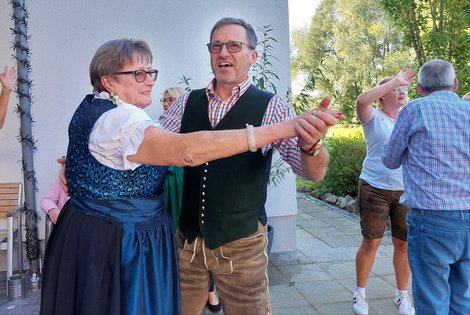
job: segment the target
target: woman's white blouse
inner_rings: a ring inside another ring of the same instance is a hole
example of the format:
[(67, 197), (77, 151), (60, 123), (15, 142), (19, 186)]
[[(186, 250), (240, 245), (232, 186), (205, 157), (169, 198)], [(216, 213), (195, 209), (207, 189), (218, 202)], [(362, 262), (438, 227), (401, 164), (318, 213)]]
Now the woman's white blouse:
[[(89, 144), (89, 149), (92, 155), (102, 164), (114, 169), (123, 170), (134, 169), (142, 164), (136, 163), (128, 160), (126, 156), (135, 154), (144, 138), (144, 131), (149, 126), (155, 126), (162, 127), (159, 123), (151, 119), (147, 113), (142, 109), (130, 104), (118, 100), (115, 108), (104, 113), (97, 121), (94, 126), (90, 135)], [(94, 96), (97, 98), (106, 99), (110, 99), (108, 92), (102, 92)]]

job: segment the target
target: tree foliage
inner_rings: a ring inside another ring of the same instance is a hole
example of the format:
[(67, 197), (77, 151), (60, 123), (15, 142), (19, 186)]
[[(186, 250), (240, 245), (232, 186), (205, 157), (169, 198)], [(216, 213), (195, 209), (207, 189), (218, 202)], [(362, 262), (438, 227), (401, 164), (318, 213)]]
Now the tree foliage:
[(354, 110), (356, 97), (364, 90), (374, 85), (380, 77), (395, 74), (400, 68), (414, 66), (414, 53), (408, 49), (403, 49), (402, 40), (402, 35), (378, 2), (373, 0), (323, 0), (312, 19), (311, 28), (295, 31), (292, 37), (294, 43), (292, 52), (292, 75), (304, 74), (308, 78), (302, 94), (294, 98), (294, 106), (299, 107), (304, 107), (306, 103), (313, 102), (314, 98), (309, 95), (314, 90), (319, 90), (334, 97), (335, 103), (345, 114), (348, 122), (355, 122)]
[[(318, 99), (325, 94), (333, 96), (336, 104), (345, 114), (348, 122), (355, 122), (354, 107), (356, 98), (364, 90), (374, 85), (380, 77), (397, 73), (400, 68), (405, 67), (419, 68), (425, 61), (435, 58), (446, 59), (453, 63), (459, 80), (459, 95), (470, 91), (470, 3), (466, 0), (323, 0), (313, 16), (310, 28), (297, 30), (292, 35), (292, 49), (291, 54), (292, 78), (303, 75), (306, 79), (304, 88), (300, 94), (293, 97), (294, 105), (299, 111), (304, 110), (312, 104), (318, 103)], [(412, 88), (410, 97), (417, 96)]]
[(448, 60), (454, 64), (459, 82), (459, 91), (463, 94), (470, 90), (470, 69), (469, 65), (470, 55), (470, 2), (467, 0), (427, 0), (423, 1), (407, 0), (381, 0), (380, 2), (404, 34), (405, 41), (415, 52), (418, 65), (420, 66), (428, 60), (435, 58), (439, 58)]

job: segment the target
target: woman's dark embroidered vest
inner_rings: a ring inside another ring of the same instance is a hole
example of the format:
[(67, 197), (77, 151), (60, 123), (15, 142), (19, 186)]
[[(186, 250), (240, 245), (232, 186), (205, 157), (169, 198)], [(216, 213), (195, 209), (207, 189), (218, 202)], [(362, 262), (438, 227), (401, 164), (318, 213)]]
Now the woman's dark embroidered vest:
[[(259, 148), (256, 152), (247, 152), (230, 157), (212, 161), (196, 167), (184, 167), (184, 183), (182, 207), (179, 222), (179, 227), (190, 243), (198, 236), (202, 235), (207, 245), (212, 249), (254, 233), (258, 227), (258, 219), (266, 223), (265, 205), (271, 162), (271, 149), (265, 157)], [(192, 91), (189, 96), (182, 119), (181, 133), (186, 133), (203, 130), (213, 130), (244, 129), (248, 123), (260, 127), (269, 102), (273, 95), (251, 86), (240, 98), (214, 129), (211, 125), (208, 114), (208, 102), (205, 89)]]
[(116, 170), (103, 165), (94, 158), (89, 151), (88, 146), (89, 139), (93, 126), (102, 114), (116, 106), (111, 101), (99, 99), (94, 99), (94, 95), (87, 95), (79, 106), (73, 116), (69, 128), (69, 144), (67, 153), (66, 176), (71, 197), (76, 197), (90, 199), (104, 199), (108, 200), (151, 197), (162, 193), (162, 181), (166, 173), (167, 167), (160, 167), (149, 165), (142, 165), (133, 170)]

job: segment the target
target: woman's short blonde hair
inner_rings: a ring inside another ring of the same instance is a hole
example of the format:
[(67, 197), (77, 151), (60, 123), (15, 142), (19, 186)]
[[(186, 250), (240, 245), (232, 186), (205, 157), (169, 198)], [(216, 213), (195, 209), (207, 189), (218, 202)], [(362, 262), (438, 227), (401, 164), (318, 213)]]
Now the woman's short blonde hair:
[[(380, 79), (376, 85), (377, 86), (383, 85), (384, 84), (390, 81), (395, 77), (392, 76), (386, 76), (388, 77), (384, 77)], [(383, 106), (381, 99), (380, 97), (377, 101), (380, 108), (381, 107)]]
[(120, 71), (124, 67), (129, 64), (133, 63), (135, 58), (137, 57), (146, 62), (152, 63), (153, 59), (152, 53), (147, 43), (143, 40), (121, 39), (115, 39), (107, 42), (100, 46), (96, 52), (90, 63), (89, 69), (90, 81), (94, 91), (95, 92), (107, 91), (100, 81), (102, 76), (110, 75), (114, 72)]
[(179, 87), (171, 87), (167, 89), (163, 92), (163, 94), (167, 93), (170, 97), (172, 97), (176, 99), (185, 93), (184, 89), (183, 89)]

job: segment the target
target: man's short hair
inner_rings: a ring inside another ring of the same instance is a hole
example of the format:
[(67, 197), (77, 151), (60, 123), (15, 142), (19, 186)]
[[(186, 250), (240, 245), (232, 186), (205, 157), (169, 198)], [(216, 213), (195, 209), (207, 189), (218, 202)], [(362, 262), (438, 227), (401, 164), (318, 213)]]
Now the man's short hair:
[(254, 49), (256, 49), (257, 43), (257, 36), (253, 27), (242, 19), (236, 18), (227, 17), (220, 19), (213, 27), (210, 34), (210, 42), (212, 42), (212, 37), (214, 32), (220, 27), (224, 25), (233, 25), (233, 24), (242, 26), (246, 31), (248, 39), (248, 43), (249, 48)]
[(455, 78), (456, 78), (454, 69), (453, 65), (449, 62), (445, 60), (439, 59), (434, 59), (427, 62), (423, 65), (421, 67), (418, 74), (418, 81), (420, 85), (423, 90), (429, 93), (440, 90), (452, 90), (454, 85)]

